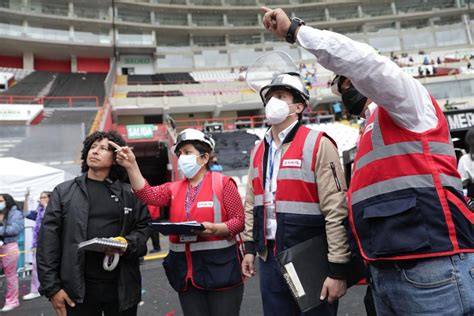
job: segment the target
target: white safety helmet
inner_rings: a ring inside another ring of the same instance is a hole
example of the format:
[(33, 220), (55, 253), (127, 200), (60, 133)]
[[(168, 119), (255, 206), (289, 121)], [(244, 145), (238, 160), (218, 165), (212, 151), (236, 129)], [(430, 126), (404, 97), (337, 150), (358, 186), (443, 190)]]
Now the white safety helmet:
[(271, 83), (261, 88), (260, 93), (261, 99), (265, 105), (267, 101), (267, 95), (272, 91), (278, 89), (286, 89), (296, 93), (302, 97), (305, 106), (307, 106), (310, 98), (309, 93), (304, 84), (299, 74), (294, 72), (277, 75), (271, 82)]
[(189, 128), (180, 132), (177, 137), (176, 142), (174, 146), (174, 151), (177, 155), (177, 153), (180, 147), (183, 142), (192, 141), (199, 141), (204, 143), (211, 147), (210, 148), (213, 152), (215, 145), (215, 143), (211, 136), (207, 135), (200, 131), (195, 129)]

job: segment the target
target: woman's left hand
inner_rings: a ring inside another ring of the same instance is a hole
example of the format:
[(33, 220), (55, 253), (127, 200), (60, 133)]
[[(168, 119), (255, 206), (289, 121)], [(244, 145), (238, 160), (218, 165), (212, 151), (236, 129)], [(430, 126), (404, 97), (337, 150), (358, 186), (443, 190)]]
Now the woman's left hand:
[(205, 230), (203, 231), (197, 231), (196, 234), (202, 237), (206, 237), (215, 236), (217, 231), (217, 228), (216, 224), (208, 222), (203, 222), (201, 223), (205, 228)]

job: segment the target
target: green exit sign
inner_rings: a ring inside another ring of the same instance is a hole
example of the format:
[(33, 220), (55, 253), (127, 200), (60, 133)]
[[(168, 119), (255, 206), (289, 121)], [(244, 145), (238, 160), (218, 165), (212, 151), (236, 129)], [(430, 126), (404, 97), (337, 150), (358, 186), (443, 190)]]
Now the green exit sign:
[(127, 64), (149, 64), (151, 63), (151, 59), (148, 57), (125, 57), (124, 59), (124, 63)]
[(148, 139), (153, 138), (154, 130), (155, 130), (155, 126), (151, 124), (141, 124), (137, 125), (128, 125), (126, 126), (128, 139)]

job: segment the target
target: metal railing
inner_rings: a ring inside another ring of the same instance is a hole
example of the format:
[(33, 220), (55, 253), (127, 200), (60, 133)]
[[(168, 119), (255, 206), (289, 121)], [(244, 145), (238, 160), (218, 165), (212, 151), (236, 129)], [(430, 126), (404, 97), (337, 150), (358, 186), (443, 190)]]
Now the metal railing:
[[(188, 128), (195, 128), (195, 129), (211, 131), (215, 129), (222, 130), (232, 130), (254, 128), (259, 128), (268, 126), (266, 118), (264, 115), (256, 115), (254, 116), (246, 116), (223, 118), (194, 119), (176, 120), (176, 127), (178, 131)], [(306, 123), (322, 123), (322, 121), (334, 121), (334, 116), (327, 111), (314, 111), (303, 114), (303, 121)]]
[(50, 102), (54, 102), (54, 106), (57, 107), (61, 106), (64, 107), (71, 107), (87, 105), (92, 105), (99, 108), (99, 101), (97, 96), (41, 96), (43, 97), (35, 96), (29, 96), (7, 95), (0, 95), (0, 103), (7, 104), (44, 104)]

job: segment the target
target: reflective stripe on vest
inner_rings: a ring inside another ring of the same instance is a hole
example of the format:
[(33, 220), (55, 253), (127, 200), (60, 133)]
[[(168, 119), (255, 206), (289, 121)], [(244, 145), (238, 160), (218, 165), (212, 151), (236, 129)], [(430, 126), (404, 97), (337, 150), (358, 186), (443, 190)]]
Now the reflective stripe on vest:
[[(227, 248), (236, 244), (235, 238), (231, 240), (223, 240), (209, 241), (201, 242), (189, 243), (191, 252), (196, 251), (223, 249)], [(186, 244), (184, 243), (174, 243), (170, 242), (169, 244), (169, 248), (171, 251), (178, 252), (185, 252)]]
[[(315, 130), (301, 130), (301, 133), (307, 133), (301, 146), (300, 144), (301, 156), (296, 155), (301, 162), (301, 166), (297, 167), (285, 166), (284, 162), (295, 157), (295, 155), (287, 156), (286, 153), (292, 149), (293, 142), (281, 157), (280, 166), (277, 178), (278, 185), (277, 190), (276, 207), (277, 213), (285, 213), (309, 215), (321, 215), (318, 199), (316, 195), (317, 190), (316, 186), (316, 181), (314, 172), (314, 168), (316, 144), (321, 133)], [(294, 201), (289, 195), (287, 198), (286, 194), (290, 194), (291, 190), (284, 190), (278, 189), (280, 185), (284, 185), (286, 180), (291, 180), (300, 181), (302, 186), (310, 186), (306, 190), (310, 191), (315, 195), (314, 199), (317, 203), (313, 203), (302, 201)], [(248, 180), (253, 184), (260, 182), (263, 187), (263, 181), (252, 181), (256, 178), (263, 176), (259, 174), (259, 166), (263, 163), (263, 151), (264, 141), (258, 143), (252, 152), (249, 176), (252, 178)], [(255, 193), (254, 200), (254, 206), (262, 206), (264, 203), (262, 187), (253, 187)], [(308, 129), (303, 126), (299, 128), (303, 128)], [(257, 157), (257, 151), (259, 154)], [(300, 134), (299, 137), (303, 136)]]
[[(364, 155), (356, 160), (354, 171), (358, 171), (369, 164), (382, 159), (399, 155), (416, 154), (424, 154), (422, 141), (409, 141), (386, 145), (384, 141), (379, 123), (379, 112), (377, 108), (374, 114), (374, 120), (371, 140), (373, 149)], [(413, 187), (433, 187), (434, 183), (432, 175), (414, 175), (412, 176), (403, 176), (375, 183), (353, 192), (351, 199), (353, 205), (365, 199), (382, 194)], [(456, 158), (452, 143), (433, 142), (428, 142), (429, 150), (426, 154), (439, 155), (447, 155)], [(462, 190), (462, 185), (457, 177), (440, 174), (442, 185), (454, 187), (458, 190)]]
[[(404, 176), (378, 182), (353, 192), (351, 199), (352, 205), (356, 204), (359, 202), (372, 197), (391, 192), (411, 188), (420, 188), (433, 187), (434, 183), (432, 175), (422, 175)], [(455, 187), (458, 190), (463, 190), (457, 177), (441, 174), (440, 176), (442, 185)]]
[[(368, 164), (378, 160), (398, 155), (413, 154), (423, 154), (423, 146), (421, 141), (415, 141), (403, 142), (387, 145), (385, 146), (380, 127), (378, 116), (378, 110), (374, 114), (374, 120), (372, 134), (372, 142), (373, 150), (358, 159), (354, 171), (362, 168)], [(429, 142), (429, 150), (431, 154), (438, 155), (448, 155), (456, 158), (452, 144), (437, 142)]]
[(260, 194), (261, 195), (255, 195), (254, 198), (254, 206), (263, 206), (264, 204), (264, 196)]
[(219, 200), (214, 192), (213, 193), (214, 212), (214, 223), (221, 223), (222, 221), (222, 216), (221, 205)]
[(318, 203), (297, 202), (295, 201), (276, 201), (276, 209), (277, 213), (297, 214), (302, 215), (321, 215), (320, 204)]
[[(403, 142), (375, 148), (370, 152), (360, 158), (358, 161), (356, 168), (359, 169), (377, 160), (389, 157), (398, 155), (413, 154), (423, 154), (422, 142), (416, 141), (412, 141), (410, 142)], [(447, 155), (455, 157), (454, 149), (452, 145), (446, 143), (436, 142), (429, 142), (429, 149), (431, 154), (440, 155)]]

